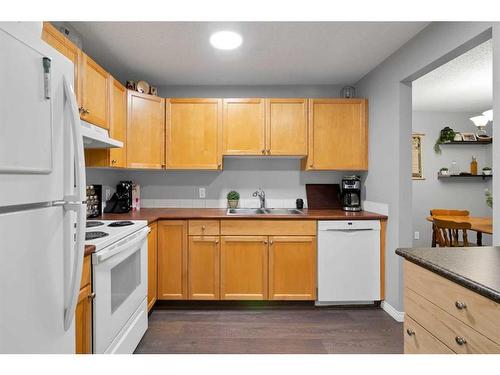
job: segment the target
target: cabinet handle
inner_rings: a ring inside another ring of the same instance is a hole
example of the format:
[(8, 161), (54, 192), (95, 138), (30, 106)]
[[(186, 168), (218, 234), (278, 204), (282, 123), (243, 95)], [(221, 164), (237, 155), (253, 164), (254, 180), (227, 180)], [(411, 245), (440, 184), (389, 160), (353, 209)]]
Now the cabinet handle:
[(313, 164), (310, 164), (309, 167), (312, 168), (313, 166)]
[(407, 328), (407, 329), (406, 331), (409, 336), (413, 336), (415, 335), (415, 331), (411, 328)]
[(270, 245), (273, 245), (274, 241), (273, 243), (273, 240), (270, 240), (269, 244), (270, 242)]
[(262, 149), (262, 154), (265, 154), (266, 150), (264, 149)]
[(222, 165), (223, 164), (218, 164), (218, 169), (221, 169)]
[(95, 292), (93, 292), (88, 295), (88, 299), (92, 300), (95, 299), (96, 296)]
[(117, 161), (113, 159), (111, 162), (112, 164), (116, 164), (117, 162)]
[(217, 244), (219, 243), (219, 240), (215, 240), (214, 243)]
[(206, 228), (206, 226), (204, 225), (203, 226), (202, 224), (201, 229), (203, 232)]
[(466, 339), (462, 337), (458, 336), (456, 337), (455, 338), (455, 342), (456, 340), (457, 344), (462, 346), (463, 345), (467, 343)]
[(85, 112), (85, 108), (82, 106), (81, 105), (78, 109), (78, 110), (80, 114), (84, 114)]
[(267, 151), (267, 154), (271, 154), (271, 150), (269, 148)]
[(457, 301), (455, 303), (456, 308), (460, 310), (466, 309), (467, 307), (467, 306), (465, 302)]
[(266, 240), (264, 240), (263, 243), (266, 244), (269, 242)]

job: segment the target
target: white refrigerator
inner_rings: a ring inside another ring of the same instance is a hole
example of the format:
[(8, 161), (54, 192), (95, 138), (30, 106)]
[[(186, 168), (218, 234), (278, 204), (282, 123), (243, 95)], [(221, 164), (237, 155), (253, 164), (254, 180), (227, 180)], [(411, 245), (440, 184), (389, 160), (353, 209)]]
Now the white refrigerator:
[(0, 353), (75, 353), (74, 317), (82, 270), (84, 247), (86, 210), (85, 199), (85, 173), (82, 136), (76, 100), (73, 89), (74, 75), (72, 63), (41, 40), (42, 23), (0, 22), (0, 81), (2, 85), (0, 92)]

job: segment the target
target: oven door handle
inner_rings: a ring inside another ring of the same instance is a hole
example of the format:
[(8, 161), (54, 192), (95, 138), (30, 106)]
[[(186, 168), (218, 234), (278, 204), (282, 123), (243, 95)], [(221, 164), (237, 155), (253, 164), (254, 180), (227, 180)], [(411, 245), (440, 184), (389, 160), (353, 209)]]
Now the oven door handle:
[(99, 264), (105, 261), (114, 256), (122, 253), (131, 247), (145, 240), (147, 236), (150, 231), (150, 227), (146, 227), (133, 234), (111, 246), (108, 249), (95, 253), (95, 264)]

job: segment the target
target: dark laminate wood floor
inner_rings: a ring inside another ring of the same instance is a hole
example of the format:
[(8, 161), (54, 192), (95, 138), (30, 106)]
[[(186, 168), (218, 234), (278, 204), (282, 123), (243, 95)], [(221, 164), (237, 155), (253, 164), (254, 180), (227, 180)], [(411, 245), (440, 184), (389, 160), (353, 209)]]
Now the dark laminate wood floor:
[(136, 350), (139, 354), (154, 353), (191, 353), (230, 354), (305, 353), (403, 353), (403, 339), (402, 324), (395, 321), (380, 308), (323, 308), (305, 307), (307, 308), (209, 309), (158, 309), (153, 311), (149, 319), (149, 328)]

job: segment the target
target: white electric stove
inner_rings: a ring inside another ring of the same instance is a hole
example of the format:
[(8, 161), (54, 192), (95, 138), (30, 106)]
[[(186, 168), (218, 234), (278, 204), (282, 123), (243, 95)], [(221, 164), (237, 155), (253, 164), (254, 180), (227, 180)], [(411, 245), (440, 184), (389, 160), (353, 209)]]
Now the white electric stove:
[(93, 305), (93, 353), (117, 353), (130, 354), (134, 351), (148, 327), (147, 314), (147, 263), (148, 257), (147, 238), (149, 231), (146, 221), (130, 221), (88, 220), (86, 231), (86, 245), (95, 245), (96, 250), (92, 257), (92, 268), (93, 290), (95, 294)]

